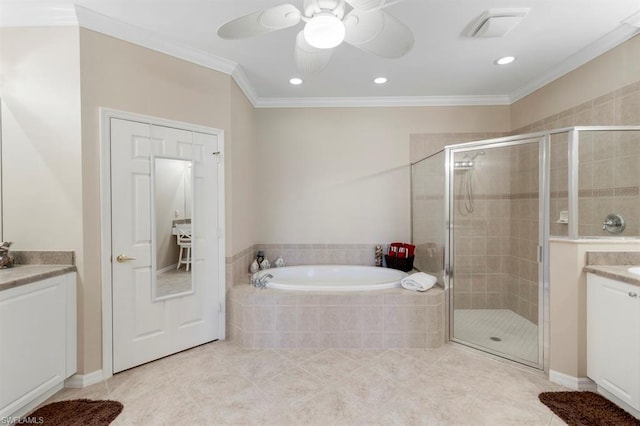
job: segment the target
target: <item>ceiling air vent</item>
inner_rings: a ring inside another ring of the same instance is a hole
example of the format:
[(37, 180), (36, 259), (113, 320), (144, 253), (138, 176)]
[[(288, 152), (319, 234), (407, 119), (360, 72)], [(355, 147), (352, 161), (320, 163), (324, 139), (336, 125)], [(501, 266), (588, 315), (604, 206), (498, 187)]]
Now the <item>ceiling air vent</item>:
[(472, 37), (488, 38), (493, 37), (503, 37), (515, 28), (524, 18), (528, 13), (530, 9), (526, 8), (521, 8), (517, 9), (490, 9), (486, 11), (479, 17), (470, 24), (465, 32), (465, 36)]

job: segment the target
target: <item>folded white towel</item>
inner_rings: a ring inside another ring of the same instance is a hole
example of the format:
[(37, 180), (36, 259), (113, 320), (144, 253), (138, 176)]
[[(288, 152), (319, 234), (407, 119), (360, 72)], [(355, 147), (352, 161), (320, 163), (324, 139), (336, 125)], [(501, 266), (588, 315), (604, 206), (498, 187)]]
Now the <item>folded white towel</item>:
[(410, 275), (402, 279), (401, 282), (402, 287), (409, 290), (418, 291), (426, 291), (435, 285), (437, 281), (437, 277), (421, 272)]

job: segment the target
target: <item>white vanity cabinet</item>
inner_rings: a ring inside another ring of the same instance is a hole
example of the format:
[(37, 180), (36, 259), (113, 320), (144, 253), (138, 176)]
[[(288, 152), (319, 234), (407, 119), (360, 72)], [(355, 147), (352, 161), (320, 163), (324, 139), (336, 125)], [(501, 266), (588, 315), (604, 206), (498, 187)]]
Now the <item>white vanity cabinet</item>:
[(611, 279), (588, 272), (587, 277), (587, 375), (596, 382), (599, 391), (607, 396), (608, 393), (634, 409), (640, 410), (640, 287)]
[(26, 414), (46, 398), (63, 387), (64, 380), (76, 372), (76, 272), (71, 272), (22, 285), (0, 290), (0, 420)]

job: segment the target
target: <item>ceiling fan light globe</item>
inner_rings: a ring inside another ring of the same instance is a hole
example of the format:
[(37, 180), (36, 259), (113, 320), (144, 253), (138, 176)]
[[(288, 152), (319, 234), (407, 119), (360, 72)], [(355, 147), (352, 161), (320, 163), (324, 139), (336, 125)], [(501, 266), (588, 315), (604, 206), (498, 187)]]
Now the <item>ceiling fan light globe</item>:
[(334, 15), (330, 13), (319, 13), (309, 20), (304, 27), (304, 36), (307, 43), (312, 46), (321, 49), (327, 49), (335, 47), (344, 41), (346, 29), (342, 21)]

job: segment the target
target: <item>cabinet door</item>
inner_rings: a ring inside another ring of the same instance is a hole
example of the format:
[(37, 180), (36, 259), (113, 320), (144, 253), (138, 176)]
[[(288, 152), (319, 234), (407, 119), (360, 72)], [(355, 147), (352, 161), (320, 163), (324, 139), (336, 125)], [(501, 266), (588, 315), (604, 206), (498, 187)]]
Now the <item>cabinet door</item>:
[(640, 303), (638, 299), (640, 287), (589, 274), (588, 279), (588, 374), (598, 385), (637, 409), (640, 403)]
[(63, 275), (38, 282), (5, 290), (0, 293), (0, 422), (51, 388), (63, 382), (66, 376), (67, 322), (67, 291), (68, 275)]

